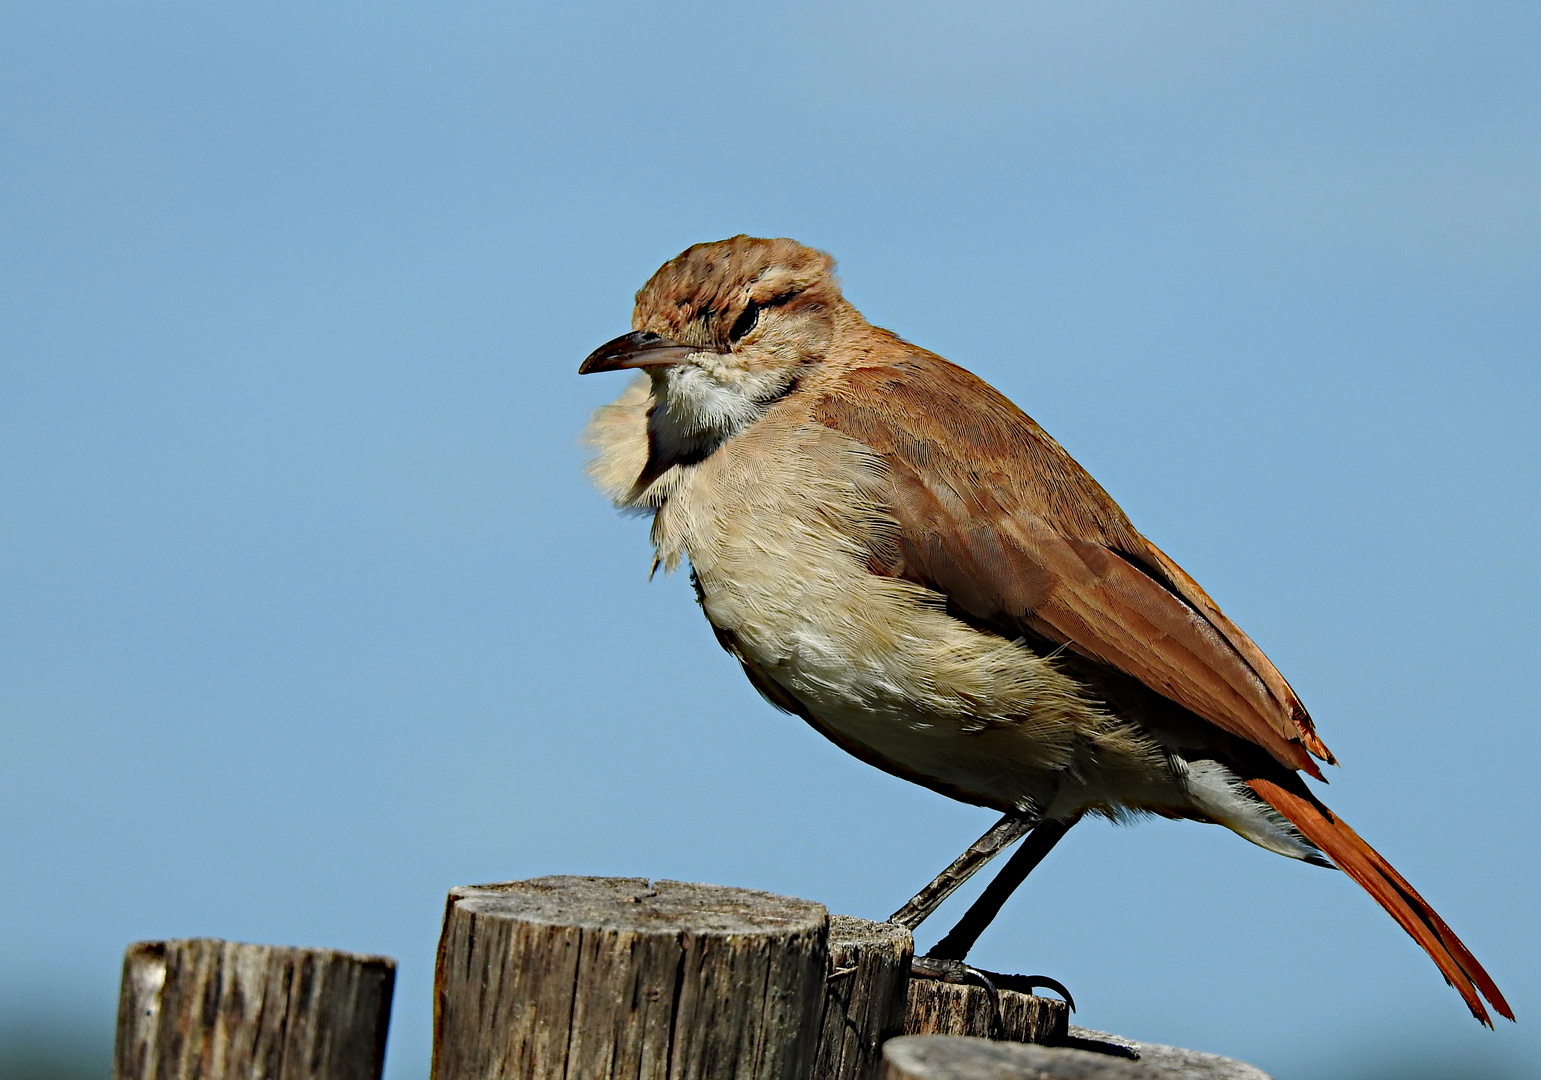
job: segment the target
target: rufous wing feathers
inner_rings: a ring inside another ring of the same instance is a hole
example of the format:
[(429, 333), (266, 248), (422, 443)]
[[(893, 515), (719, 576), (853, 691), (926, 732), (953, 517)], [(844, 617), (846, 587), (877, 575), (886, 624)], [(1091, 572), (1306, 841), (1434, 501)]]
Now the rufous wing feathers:
[(884, 334), (868, 365), (851, 370), (814, 405), (815, 418), (864, 445), (878, 457), (890, 480), (897, 532), (887, 552), (874, 553), (874, 569), (916, 581), (942, 594), (972, 617), (1039, 635), (1122, 671), (1230, 733), (1262, 746), (1282, 764), (1321, 777), (1309, 754), (1331, 760), (1289, 684), (1258, 648), (1177, 565), (1138, 532), (1112, 498), (1042, 429), (987, 383), (941, 358)]

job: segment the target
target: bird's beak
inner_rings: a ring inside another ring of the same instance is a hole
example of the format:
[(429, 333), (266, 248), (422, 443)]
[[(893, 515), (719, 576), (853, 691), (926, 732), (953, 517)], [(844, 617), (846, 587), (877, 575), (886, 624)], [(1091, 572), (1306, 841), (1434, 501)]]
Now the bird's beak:
[(670, 365), (680, 362), (692, 353), (703, 350), (683, 345), (654, 333), (638, 331), (619, 336), (594, 350), (580, 365), (579, 374), (585, 374), (635, 368)]

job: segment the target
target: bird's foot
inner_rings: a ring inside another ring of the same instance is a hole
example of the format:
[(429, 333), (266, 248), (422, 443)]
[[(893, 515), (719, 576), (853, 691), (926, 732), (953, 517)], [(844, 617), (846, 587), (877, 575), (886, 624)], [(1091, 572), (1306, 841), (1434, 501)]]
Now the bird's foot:
[(1062, 998), (1073, 1013), (1076, 1008), (1073, 997), (1068, 989), (1060, 981), (1044, 975), (1021, 975), (992, 972), (976, 968), (959, 960), (929, 956), (913, 957), (911, 969), (912, 977), (935, 979), (949, 983), (978, 985), (984, 988), (990, 997), (994, 1011), (999, 1013), (999, 989), (1005, 989), (1032, 995), (1035, 989), (1048, 989)]
[(989, 1028), (989, 1038), (996, 1039), (1002, 1036), (1003, 1024), (999, 990), (989, 974), (956, 960), (928, 957), (916, 957), (912, 960), (911, 977), (929, 978), (956, 984), (976, 985), (983, 988), (988, 998), (990, 1011)]

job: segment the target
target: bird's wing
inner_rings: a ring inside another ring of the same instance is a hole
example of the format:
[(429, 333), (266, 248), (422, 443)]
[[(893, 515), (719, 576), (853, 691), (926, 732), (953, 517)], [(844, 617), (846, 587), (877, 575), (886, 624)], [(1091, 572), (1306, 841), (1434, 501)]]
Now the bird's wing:
[(870, 558), (873, 571), (909, 579), (943, 594), (966, 616), (992, 626), (1042, 636), (1125, 673), (1230, 733), (1262, 746), (1283, 764), (1321, 776), (1309, 754), (1332, 761), (1290, 685), (1257, 647), (1186, 573), (1138, 532), (1110, 496), (1040, 427), (985, 382), (947, 361), (894, 340), (895, 360), (849, 371), (822, 390), (813, 406), (817, 420), (871, 448), (889, 474), (896, 533), (881, 538)]

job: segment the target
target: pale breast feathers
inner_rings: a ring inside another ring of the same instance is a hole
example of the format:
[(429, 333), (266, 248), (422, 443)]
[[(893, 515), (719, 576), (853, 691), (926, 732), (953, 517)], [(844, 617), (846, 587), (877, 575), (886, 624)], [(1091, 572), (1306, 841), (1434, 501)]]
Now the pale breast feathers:
[[(813, 418), (811, 395), (787, 400), (700, 463), (684, 468), (657, 511), (652, 533), (659, 561), (668, 568), (690, 559), (704, 612), (768, 698), (806, 718), (836, 741), (887, 769), (968, 800), (1004, 808), (1050, 798), (1064, 769), (1106, 777), (1103, 786), (1124, 788), (1151, 770), (1155, 749), (1149, 740), (1114, 720), (1052, 663), (1008, 638), (970, 626), (947, 613), (946, 598), (927, 585), (882, 571), (880, 561), (898, 550), (900, 525), (893, 515), (893, 474), (881, 457), (861, 442)], [(612, 491), (626, 489), (642, 438), (635, 412), (630, 417), (632, 452), (611, 451)], [(618, 411), (595, 422), (622, 428)]]

